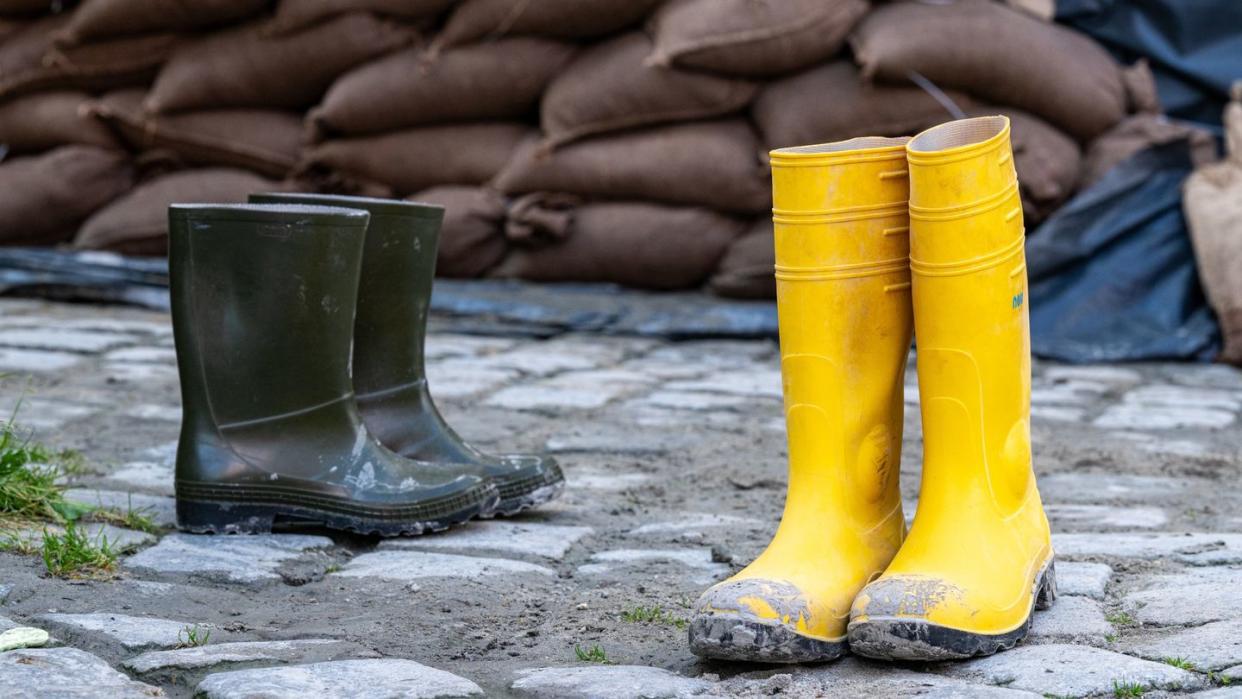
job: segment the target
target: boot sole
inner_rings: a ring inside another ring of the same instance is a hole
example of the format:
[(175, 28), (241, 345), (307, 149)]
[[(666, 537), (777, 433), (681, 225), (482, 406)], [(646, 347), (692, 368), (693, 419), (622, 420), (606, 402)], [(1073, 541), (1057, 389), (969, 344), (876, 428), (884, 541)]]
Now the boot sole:
[(1025, 621), (1015, 630), (1001, 634), (979, 634), (934, 624), (926, 621), (890, 617), (870, 618), (863, 622), (849, 624), (848, 634), (850, 650), (859, 655), (873, 659), (923, 662), (962, 659), (989, 655), (1012, 648), (1024, 639), (1029, 633), (1034, 610), (1049, 608), (1057, 597), (1054, 561), (1050, 561), (1037, 577), (1035, 584), (1036, 593)]
[(497, 484), (500, 494), (500, 500), (491, 512), (485, 512), (480, 515), (480, 519), (489, 519), (496, 516), (511, 516), (544, 504), (560, 496), (565, 488), (565, 478), (558, 467), (556, 471), (514, 482), (505, 482), (499, 479), (492, 480)]
[[(329, 529), (384, 537), (415, 536), (431, 532), (440, 532), (479, 516), (493, 509), (499, 497), (494, 488), (479, 488), (477, 494), (469, 492), (450, 498), (457, 508), (444, 512), (444, 506), (380, 509), (351, 507), (350, 503), (332, 502), (325, 498), (315, 498), (323, 502), (308, 504), (303, 496), (296, 502), (268, 493), (246, 493), (244, 498), (202, 500), (182, 496), (180, 487), (177, 499), (177, 525), (180, 530), (200, 534), (270, 534), (276, 521), (316, 524)], [(442, 513), (428, 514), (427, 509), (440, 509)]]
[(695, 655), (708, 659), (768, 663), (807, 663), (833, 660), (848, 652), (848, 644), (844, 638), (840, 641), (828, 641), (802, 636), (779, 624), (766, 624), (731, 616), (701, 615), (692, 619), (688, 632), (690, 648)]

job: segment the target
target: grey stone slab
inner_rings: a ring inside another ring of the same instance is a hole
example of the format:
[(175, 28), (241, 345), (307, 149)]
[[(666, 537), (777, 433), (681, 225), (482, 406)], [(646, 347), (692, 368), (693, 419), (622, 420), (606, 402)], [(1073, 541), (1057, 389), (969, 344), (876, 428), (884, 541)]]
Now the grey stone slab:
[(696, 437), (683, 432), (647, 430), (637, 439), (632, 426), (605, 424), (588, 424), (570, 427), (570, 431), (549, 438), (545, 444), (545, 450), (554, 453), (597, 452), (636, 455), (657, 454), (693, 448)]
[(15, 628), (22, 626), (22, 624), (17, 623), (6, 617), (0, 616), (0, 632)]
[(507, 387), (495, 393), (483, 402), (488, 406), (518, 410), (592, 409), (602, 407), (630, 390), (625, 386), (618, 385), (587, 387), (548, 383), (534, 383)]
[(1103, 502), (1112, 500), (1135, 501), (1158, 501), (1174, 497), (1184, 492), (1188, 486), (1185, 479), (1156, 476), (1144, 476), (1115, 473), (1086, 473), (1076, 472), (1041, 475), (1038, 480), (1039, 489), (1045, 503), (1080, 502)]
[(481, 688), (467, 679), (410, 660), (398, 659), (364, 659), (326, 662), (302, 665), (230, 671), (211, 674), (197, 686), (196, 695), (208, 699), (302, 699), (306, 697), (350, 697), (356, 699), (426, 699), (483, 695)]
[(110, 490), (82, 488), (72, 488), (65, 491), (65, 496), (67, 500), (92, 506), (110, 509), (123, 513), (133, 511), (148, 517), (155, 525), (163, 527), (171, 527), (175, 525), (175, 499), (171, 497), (158, 496), (141, 493)]
[[(1195, 694), (1196, 699), (1242, 699), (1242, 686), (1233, 686), (1229, 687), (1224, 687)], [(1232, 676), (1223, 672), (1219, 675), (1232, 679), (1242, 678), (1242, 674)], [(1242, 668), (1234, 668), (1238, 670), (1242, 670)]]
[(515, 370), (477, 366), (474, 361), (452, 360), (433, 363), (427, 369), (429, 383), (435, 396), (439, 398), (449, 399), (466, 398), (493, 391), (519, 378), (521, 374)]
[(1122, 367), (1103, 365), (1088, 365), (1084, 366), (1051, 366), (1044, 370), (1041, 375), (1044, 379), (1054, 381), (1088, 381), (1122, 387), (1141, 383), (1143, 379), (1140, 373), (1132, 369)]
[(1123, 599), (1123, 603), (1141, 622), (1163, 626), (1197, 624), (1228, 619), (1242, 619), (1242, 571), (1234, 568), (1193, 569), (1181, 574), (1156, 576), (1148, 581), (1145, 588), (1129, 592)]
[(229, 642), (169, 650), (147, 652), (125, 660), (122, 666), (137, 675), (150, 679), (166, 680), (176, 677), (184, 683), (187, 675), (205, 670), (240, 669), (239, 666), (260, 664), (265, 665), (300, 664), (354, 658), (376, 657), (375, 653), (349, 642), (332, 639), (301, 639), (299, 640)]
[(1128, 642), (1125, 650), (1142, 657), (1161, 661), (1168, 658), (1179, 658), (1191, 662), (1199, 671), (1219, 670), (1242, 664), (1242, 620), (1232, 620), (1215, 622), (1162, 634), (1155, 637), (1148, 636)]
[(617, 492), (642, 486), (652, 481), (652, 476), (641, 473), (574, 473), (567, 478), (569, 488)]
[(13, 373), (48, 373), (68, 370), (83, 361), (82, 355), (65, 352), (57, 352), (42, 350), (26, 350), (10, 348), (0, 348), (0, 372)]
[(519, 343), (515, 340), (506, 338), (431, 332), (426, 337), (425, 357), (429, 360), (436, 360), (452, 357), (465, 357), (496, 353), (512, 349)]
[(687, 513), (684, 517), (673, 520), (650, 522), (631, 529), (628, 534), (632, 536), (657, 536), (682, 535), (710, 530), (724, 529), (736, 532), (758, 530), (768, 525), (761, 520), (751, 518), (709, 513)]
[(110, 483), (126, 487), (138, 488), (169, 496), (174, 495), (174, 472), (172, 463), (148, 461), (128, 462), (108, 475), (105, 480)]
[(743, 371), (719, 371), (697, 380), (671, 381), (663, 385), (666, 390), (730, 394), (753, 397), (762, 397), (778, 399), (782, 397), (782, 383), (780, 370), (776, 368), (762, 368)]
[(84, 614), (49, 613), (37, 616), (36, 620), (65, 635), (71, 640), (85, 640), (112, 645), (118, 645), (128, 651), (141, 651), (172, 648), (183, 642), (185, 629), (194, 625), (188, 622), (111, 613), (97, 612)]
[(1087, 643), (1103, 643), (1108, 635), (1113, 634), (1115, 630), (1107, 620), (1099, 602), (1083, 596), (1065, 596), (1057, 599), (1050, 609), (1035, 612), (1029, 636), (1030, 640)]
[(469, 552), (495, 552), (504, 554), (533, 556), (561, 560), (577, 541), (594, 532), (590, 527), (515, 521), (493, 521), (476, 521), (434, 536), (385, 540), (378, 545), (379, 550), (401, 550), (416, 549), (457, 550)]
[(1050, 504), (1045, 507), (1048, 516), (1056, 523), (1072, 524), (1091, 527), (1137, 529), (1135, 528), (1152, 529), (1161, 527), (1168, 523), (1168, 517), (1162, 509), (1152, 506), (1121, 506), (1074, 504)]
[(142, 384), (171, 383), (177, 380), (177, 371), (175, 367), (160, 364), (110, 362), (102, 365), (109, 381)]
[(1094, 555), (1146, 559), (1170, 558), (1193, 565), (1209, 565), (1242, 563), (1242, 534), (1228, 533), (1163, 533), (1157, 534), (1092, 533), (1088, 534), (1053, 534), (1054, 549), (1062, 556), (1081, 556)]
[(1108, 408), (1093, 422), (1095, 426), (1108, 429), (1162, 430), (1192, 428), (1216, 429), (1228, 426), (1235, 421), (1235, 412), (1216, 408), (1185, 407), (1177, 406), (1153, 406), (1130, 403), (1122, 403)]
[(138, 346), (119, 349), (108, 352), (103, 356), (106, 361), (129, 363), (146, 363), (169, 364), (176, 364), (176, 354), (174, 350), (168, 348), (147, 346)]
[(143, 420), (167, 422), (180, 422), (183, 416), (181, 406), (169, 406), (146, 403), (141, 403), (128, 408), (123, 412), (127, 416), (139, 420)]
[(704, 693), (712, 686), (703, 680), (681, 676), (663, 669), (636, 665), (614, 665), (581, 667), (551, 667), (523, 670), (511, 687), (518, 695), (551, 699), (671, 699)]
[(707, 548), (694, 548), (692, 549), (617, 549), (598, 552), (590, 556), (589, 562), (578, 567), (578, 573), (585, 575), (607, 575), (624, 568), (639, 567), (672, 563), (701, 573), (694, 576), (694, 582), (701, 584), (713, 582), (727, 574), (730, 570), (729, 565), (713, 561), (711, 550)]
[(530, 563), (502, 558), (490, 558), (418, 551), (385, 549), (358, 555), (333, 576), (408, 581), (426, 578), (456, 578), (473, 579), (520, 574), (537, 577), (541, 576), (554, 577), (555, 571), (547, 567)]
[(735, 410), (747, 408), (753, 405), (753, 398), (742, 395), (736, 395), (685, 390), (659, 390), (635, 401), (641, 404), (667, 409), (697, 411)]
[(84, 405), (68, 401), (18, 395), (0, 397), (0, 414), (6, 419), (17, 409), (17, 424), (21, 427), (36, 430), (56, 430), (70, 422), (91, 416), (100, 410), (98, 406)]
[(1159, 662), (1149, 661), (1094, 647), (1064, 644), (1025, 645), (984, 658), (947, 666), (946, 670), (950, 675), (1048, 695), (1067, 696), (1081, 696), (1113, 693), (1115, 687), (1121, 685), (1136, 685), (1145, 689), (1198, 689), (1207, 686), (1206, 677)]
[(283, 534), (244, 536), (216, 536), (175, 533), (164, 537), (156, 546), (144, 550), (126, 560), (126, 567), (164, 574), (190, 574), (244, 583), (253, 583), (279, 579), (276, 569), (284, 562), (295, 558), (309, 550), (334, 546), (332, 539), (321, 536)]
[(855, 699), (859, 697), (901, 698), (914, 696), (943, 699), (1034, 699), (1041, 695), (1030, 692), (982, 684), (885, 663), (865, 661), (849, 656), (833, 662), (809, 666), (793, 666), (774, 674), (767, 672), (746, 673), (715, 684), (707, 695), (714, 697), (760, 697), (773, 695), (793, 699)]
[(1056, 565), (1056, 573), (1058, 594), (1065, 596), (1084, 596), (1097, 600), (1104, 600), (1107, 586), (1111, 578), (1113, 571), (1111, 567), (1103, 563), (1058, 561)]
[(133, 342), (133, 338), (111, 333), (67, 329), (63, 327), (48, 327), (44, 328), (19, 328), (7, 329), (0, 337), (0, 346), (20, 349), (57, 351), (93, 354), (124, 346)]
[(115, 670), (98, 657), (74, 648), (62, 647), (58, 648), (22, 649), (0, 653), (0, 695), (9, 699), (45, 699), (49, 697), (107, 697), (111, 699), (145, 699), (164, 695), (160, 689), (134, 680)]

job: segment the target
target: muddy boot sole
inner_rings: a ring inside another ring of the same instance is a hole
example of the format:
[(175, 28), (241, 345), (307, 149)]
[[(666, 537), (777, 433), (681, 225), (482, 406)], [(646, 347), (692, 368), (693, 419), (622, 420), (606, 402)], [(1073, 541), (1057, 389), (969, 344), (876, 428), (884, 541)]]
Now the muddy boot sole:
[(503, 479), (493, 479), (500, 493), (500, 500), (491, 512), (485, 512), (479, 516), (484, 519), (496, 516), (511, 516), (544, 504), (560, 496), (565, 489), (565, 480), (559, 466), (554, 466), (547, 473), (510, 482)]
[(779, 624), (765, 624), (728, 615), (700, 615), (692, 619), (688, 632), (690, 648), (695, 655), (708, 659), (765, 663), (805, 663), (831, 661), (848, 652), (848, 644), (844, 638), (839, 641), (828, 641), (802, 636)]
[(177, 501), (177, 526), (182, 531), (204, 534), (263, 534), (272, 532), (274, 524), (281, 523), (319, 525), (329, 529), (383, 537), (414, 536), (447, 530), (493, 509), (499, 497), (494, 487), (487, 485), (432, 503), (392, 508), (366, 507), (321, 497), (255, 492), (233, 492), (229, 498), (204, 498), (181, 494), (186, 490), (198, 490), (179, 485)]
[(1050, 562), (1035, 580), (1036, 593), (1025, 621), (1013, 631), (995, 635), (973, 633), (934, 624), (925, 621), (888, 617), (870, 618), (863, 622), (850, 624), (848, 634), (850, 650), (856, 654), (873, 659), (924, 662), (962, 659), (989, 655), (1012, 648), (1028, 636), (1035, 609), (1048, 609), (1057, 596), (1054, 562)]

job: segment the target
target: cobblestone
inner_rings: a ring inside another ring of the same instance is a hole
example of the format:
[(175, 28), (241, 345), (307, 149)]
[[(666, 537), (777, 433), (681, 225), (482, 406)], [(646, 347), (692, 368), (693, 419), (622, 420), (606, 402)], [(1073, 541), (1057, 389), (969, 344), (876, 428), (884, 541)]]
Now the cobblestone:
[(410, 660), (394, 659), (372, 659), (368, 660), (349, 660), (284, 667), (252, 669), (217, 673), (210, 675), (198, 685), (196, 693), (206, 699), (251, 699), (258, 696), (268, 699), (302, 699), (306, 697), (352, 697), (358, 699), (434, 699), (483, 695), (482, 690), (474, 683), (461, 677)]
[(249, 664), (256, 665), (301, 664), (359, 657), (372, 657), (376, 654), (351, 643), (333, 639), (304, 639), (288, 641), (262, 641), (218, 643), (202, 646), (147, 652), (125, 660), (123, 665), (126, 669), (149, 680), (177, 680), (184, 683), (188, 676), (197, 676), (198, 671), (226, 669)]
[(188, 622), (101, 612), (88, 614), (65, 614), (57, 613), (40, 615), (36, 620), (73, 638), (84, 638), (90, 641), (117, 644), (128, 651), (141, 651), (176, 647), (185, 641), (184, 634), (185, 628), (194, 626)]
[(602, 667), (542, 668), (523, 671), (511, 688), (521, 696), (538, 697), (556, 697), (560, 699), (673, 699), (707, 691), (710, 685), (704, 681), (680, 676), (663, 669), (641, 666), (600, 666)]
[(556, 525), (531, 522), (497, 521), (477, 521), (435, 537), (426, 537), (386, 540), (379, 545), (379, 550), (428, 549), (456, 550), (466, 552), (484, 552), (531, 556), (559, 560), (582, 538), (591, 534), (593, 530), (589, 527)]
[(535, 575), (554, 576), (556, 571), (543, 566), (516, 560), (413, 551), (386, 549), (364, 554), (355, 558), (335, 575), (341, 577), (370, 578), (405, 581), (420, 580), (426, 578), (443, 578), (476, 579), (487, 576)]
[(1162, 663), (1142, 660), (1118, 653), (1086, 646), (1059, 644), (1023, 646), (985, 658), (954, 665), (950, 674), (964, 678), (977, 679), (1011, 688), (1037, 692), (1046, 696), (1081, 696), (1111, 693), (1118, 687), (1137, 687), (1140, 691), (1148, 689), (1200, 689), (1207, 686), (1207, 680), (1203, 676)]
[(0, 695), (12, 699), (32, 699), (48, 697), (82, 697), (94, 695), (111, 699), (147, 699), (164, 694), (156, 687), (135, 681), (113, 669), (103, 659), (74, 648), (48, 648), (13, 650), (0, 654)]
[(164, 574), (190, 574), (242, 583), (251, 583), (279, 579), (276, 568), (282, 563), (312, 549), (331, 547), (334, 541), (326, 537), (298, 535), (230, 536), (225, 535), (211, 536), (184, 534), (172, 534), (165, 537), (155, 546), (144, 550), (128, 559), (127, 567)]
[(1057, 563), (1056, 570), (1058, 591), (1060, 595), (1073, 596), (1077, 595), (1089, 597), (1096, 600), (1104, 600), (1108, 583), (1113, 573), (1112, 568), (1105, 564), (1099, 563), (1062, 561)]
[(1127, 649), (1140, 656), (1154, 660), (1179, 659), (1191, 662), (1197, 670), (1221, 670), (1242, 664), (1242, 619), (1210, 623), (1161, 635), (1157, 638), (1140, 640), (1127, 645)]

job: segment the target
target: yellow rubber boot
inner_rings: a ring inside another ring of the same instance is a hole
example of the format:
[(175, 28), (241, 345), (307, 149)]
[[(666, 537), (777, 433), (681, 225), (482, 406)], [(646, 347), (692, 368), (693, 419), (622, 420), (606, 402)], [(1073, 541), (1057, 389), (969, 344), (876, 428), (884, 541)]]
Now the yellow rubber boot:
[(860, 588), (883, 570), (903, 540), (904, 526), (898, 483), (903, 411), (903, 385), (911, 332), (905, 139), (863, 138), (837, 143), (772, 151), (777, 296), (789, 457), (789, 488), (780, 527), (766, 550), (743, 571), (707, 590), (699, 599), (689, 629), (691, 651), (703, 657), (764, 662), (806, 662), (833, 659), (847, 650), (846, 633), (850, 604)]
[(853, 652), (875, 658), (926, 661), (985, 655), (1013, 646), (1027, 635), (1033, 608), (1056, 597), (1050, 533), (1032, 471), (1029, 430), (1030, 350), (1022, 213), (1010, 144), (1008, 118), (997, 116), (955, 121), (925, 131), (907, 144), (910, 182), (911, 261), (915, 325), (924, 443), (924, 465), (919, 505), (908, 537), (882, 577), (866, 586), (853, 604), (848, 638)]

